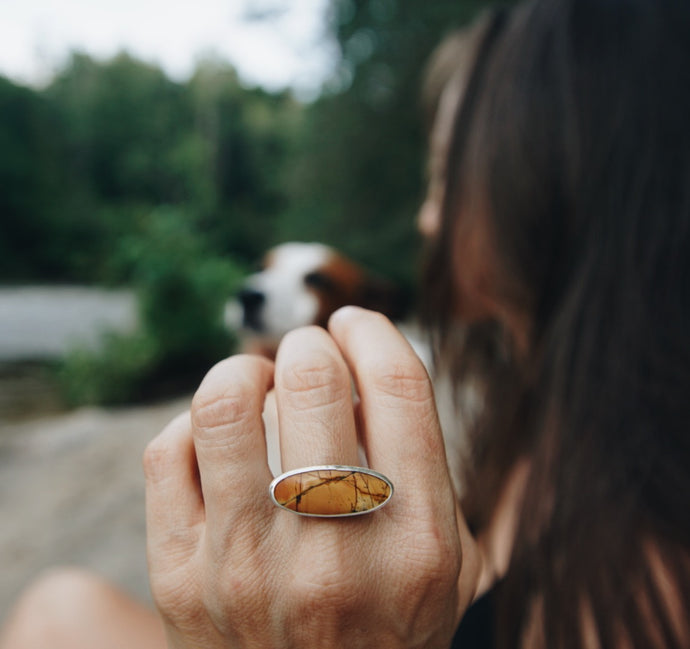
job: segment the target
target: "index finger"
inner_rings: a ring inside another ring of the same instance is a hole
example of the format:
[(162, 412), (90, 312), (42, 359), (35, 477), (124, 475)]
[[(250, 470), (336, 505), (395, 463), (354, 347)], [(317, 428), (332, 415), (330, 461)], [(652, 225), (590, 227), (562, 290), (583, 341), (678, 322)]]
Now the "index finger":
[(436, 411), (433, 389), (424, 365), (407, 341), (387, 318), (380, 314), (355, 307), (346, 307), (336, 312), (329, 322), (329, 329), (348, 364), (355, 380), (361, 402), (364, 444), (370, 466), (392, 478), (397, 492), (409, 490), (408, 497), (416, 499), (415, 488), (426, 494), (441, 494), (452, 491), (448, 474), (444, 444)]
[(266, 394), (273, 381), (273, 364), (263, 358), (239, 354), (220, 362), (208, 372), (193, 399), (191, 413), (192, 432), (199, 470), (207, 521), (222, 535), (239, 518), (253, 520), (247, 512), (257, 513), (256, 494), (263, 492), (271, 479), (266, 456), (266, 447), (262, 414)]

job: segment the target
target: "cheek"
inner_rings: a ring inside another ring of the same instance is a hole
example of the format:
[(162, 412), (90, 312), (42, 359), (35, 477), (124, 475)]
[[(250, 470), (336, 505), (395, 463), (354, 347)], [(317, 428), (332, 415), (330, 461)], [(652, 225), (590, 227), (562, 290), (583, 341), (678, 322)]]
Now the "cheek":
[(460, 228), (456, 235), (456, 242), (454, 247), (453, 266), (454, 283), (456, 288), (455, 312), (457, 317), (466, 322), (474, 322), (494, 318), (496, 314), (492, 276), (492, 261), (493, 256), (490, 252), (486, 240), (478, 226)]

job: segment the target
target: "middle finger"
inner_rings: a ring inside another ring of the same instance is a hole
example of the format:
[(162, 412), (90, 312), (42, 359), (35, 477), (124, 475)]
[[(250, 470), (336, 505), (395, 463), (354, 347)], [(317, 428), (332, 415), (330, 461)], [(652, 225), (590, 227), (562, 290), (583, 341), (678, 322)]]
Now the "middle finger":
[(282, 341), (276, 360), (275, 391), (278, 413), (282, 467), (284, 471), (306, 466), (326, 464), (354, 465), (358, 463), (357, 439), (352, 399), (350, 374), (340, 352), (329, 334), (323, 329), (316, 327), (308, 327), (290, 332)]

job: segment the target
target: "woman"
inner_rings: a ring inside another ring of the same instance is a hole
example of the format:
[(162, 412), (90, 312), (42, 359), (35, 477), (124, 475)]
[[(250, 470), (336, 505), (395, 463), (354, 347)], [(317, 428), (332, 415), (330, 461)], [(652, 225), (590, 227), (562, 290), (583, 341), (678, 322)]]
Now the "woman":
[[(457, 320), (471, 327), (499, 324), (507, 354), (487, 355), (479, 466), (470, 489), (488, 509), (472, 525), (480, 537), (495, 529), (508, 536), (509, 568), (501, 583), (497, 628), (500, 647), (690, 647), (690, 572), (690, 433), (690, 295), (690, 82), (690, 13), (687, 3), (670, 0), (534, 0), (515, 8), (476, 62), (456, 112), (448, 154), (435, 252), (428, 274), (442, 334), (440, 348), (445, 356), (459, 354), (452, 331)], [(145, 459), (151, 583), (169, 647), (448, 647), (467, 608), (491, 578), (482, 544), (472, 535), (454, 495), (428, 377), (412, 351), (383, 317), (348, 307), (333, 316), (328, 330), (303, 329), (286, 336), (274, 365), (258, 358), (236, 357), (219, 364), (207, 376), (194, 399), (191, 414), (176, 419), (149, 448)], [(305, 518), (272, 503), (266, 492), (270, 480), (260, 423), (263, 397), (273, 385), (278, 403), (283, 467), (361, 464), (358, 439), (370, 466), (395, 486), (390, 501), (373, 513), (335, 520)], [(150, 634), (148, 647), (164, 643), (159, 623), (112, 601), (92, 630), (106, 642), (124, 628)], [(352, 404), (350, 375), (357, 385), (360, 402)], [(115, 630), (108, 635), (101, 626), (116, 615)]]
[(489, 435), (472, 489), (490, 513), (510, 489), (508, 468), (526, 456), (531, 468), (503, 594), (499, 644), (507, 647), (521, 637), (525, 646), (689, 646), (687, 617), (690, 609), (690, 481), (688, 476), (690, 359), (687, 334), (690, 323), (690, 161), (690, 136), (686, 121), (690, 100), (687, 4), (671, 2), (583, 2), (535, 3), (517, 9), (487, 62), (486, 73), (471, 80), (457, 118), (449, 159), (441, 228), (429, 285), (438, 289), (433, 299), (447, 331), (453, 317), (475, 322), (498, 318), (512, 342), (515, 374), (488, 397), (484, 430)]

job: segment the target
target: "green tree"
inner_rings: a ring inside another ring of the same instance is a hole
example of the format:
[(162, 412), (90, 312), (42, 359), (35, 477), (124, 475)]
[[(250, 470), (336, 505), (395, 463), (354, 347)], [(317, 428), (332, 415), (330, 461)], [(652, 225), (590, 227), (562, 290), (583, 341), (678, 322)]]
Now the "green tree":
[(197, 220), (179, 208), (163, 207), (152, 210), (140, 224), (140, 228), (121, 242), (131, 267), (131, 278), (139, 299), (141, 329), (132, 335), (108, 334), (101, 349), (94, 351), (75, 349), (59, 368), (59, 377), (66, 399), (73, 404), (99, 403), (122, 403), (144, 400), (194, 388), (211, 365), (232, 352), (234, 344), (232, 334), (224, 327), (223, 316), (224, 306), (229, 296), (235, 291), (242, 276), (242, 269), (230, 260), (209, 255), (206, 239), (191, 225)]
[(271, 94), (259, 89), (247, 89), (240, 84), (233, 68), (222, 62), (210, 60), (201, 63), (188, 85), (197, 131), (206, 143), (208, 177), (213, 180), (215, 199), (214, 209), (206, 215), (205, 226), (220, 253), (227, 254), (252, 262), (274, 241), (275, 220), (287, 207), (286, 169), (291, 165), (297, 145), (297, 137), (303, 109), (288, 93)]
[(164, 203), (179, 202), (187, 197), (180, 193), (180, 184), (166, 163), (175, 145), (190, 126), (191, 116), (181, 87), (168, 79), (159, 68), (142, 63), (123, 53), (105, 63), (99, 63), (82, 54), (74, 54), (70, 62), (46, 91), (46, 95), (60, 111), (67, 140), (69, 144), (66, 162), (78, 182), (84, 185), (97, 199), (113, 202), (149, 202)]
[(57, 116), (51, 105), (31, 90), (18, 86), (0, 77), (0, 193), (0, 278), (5, 280), (49, 277), (60, 272), (60, 243), (59, 220), (60, 208), (64, 199), (62, 169), (59, 163), (61, 141)]

